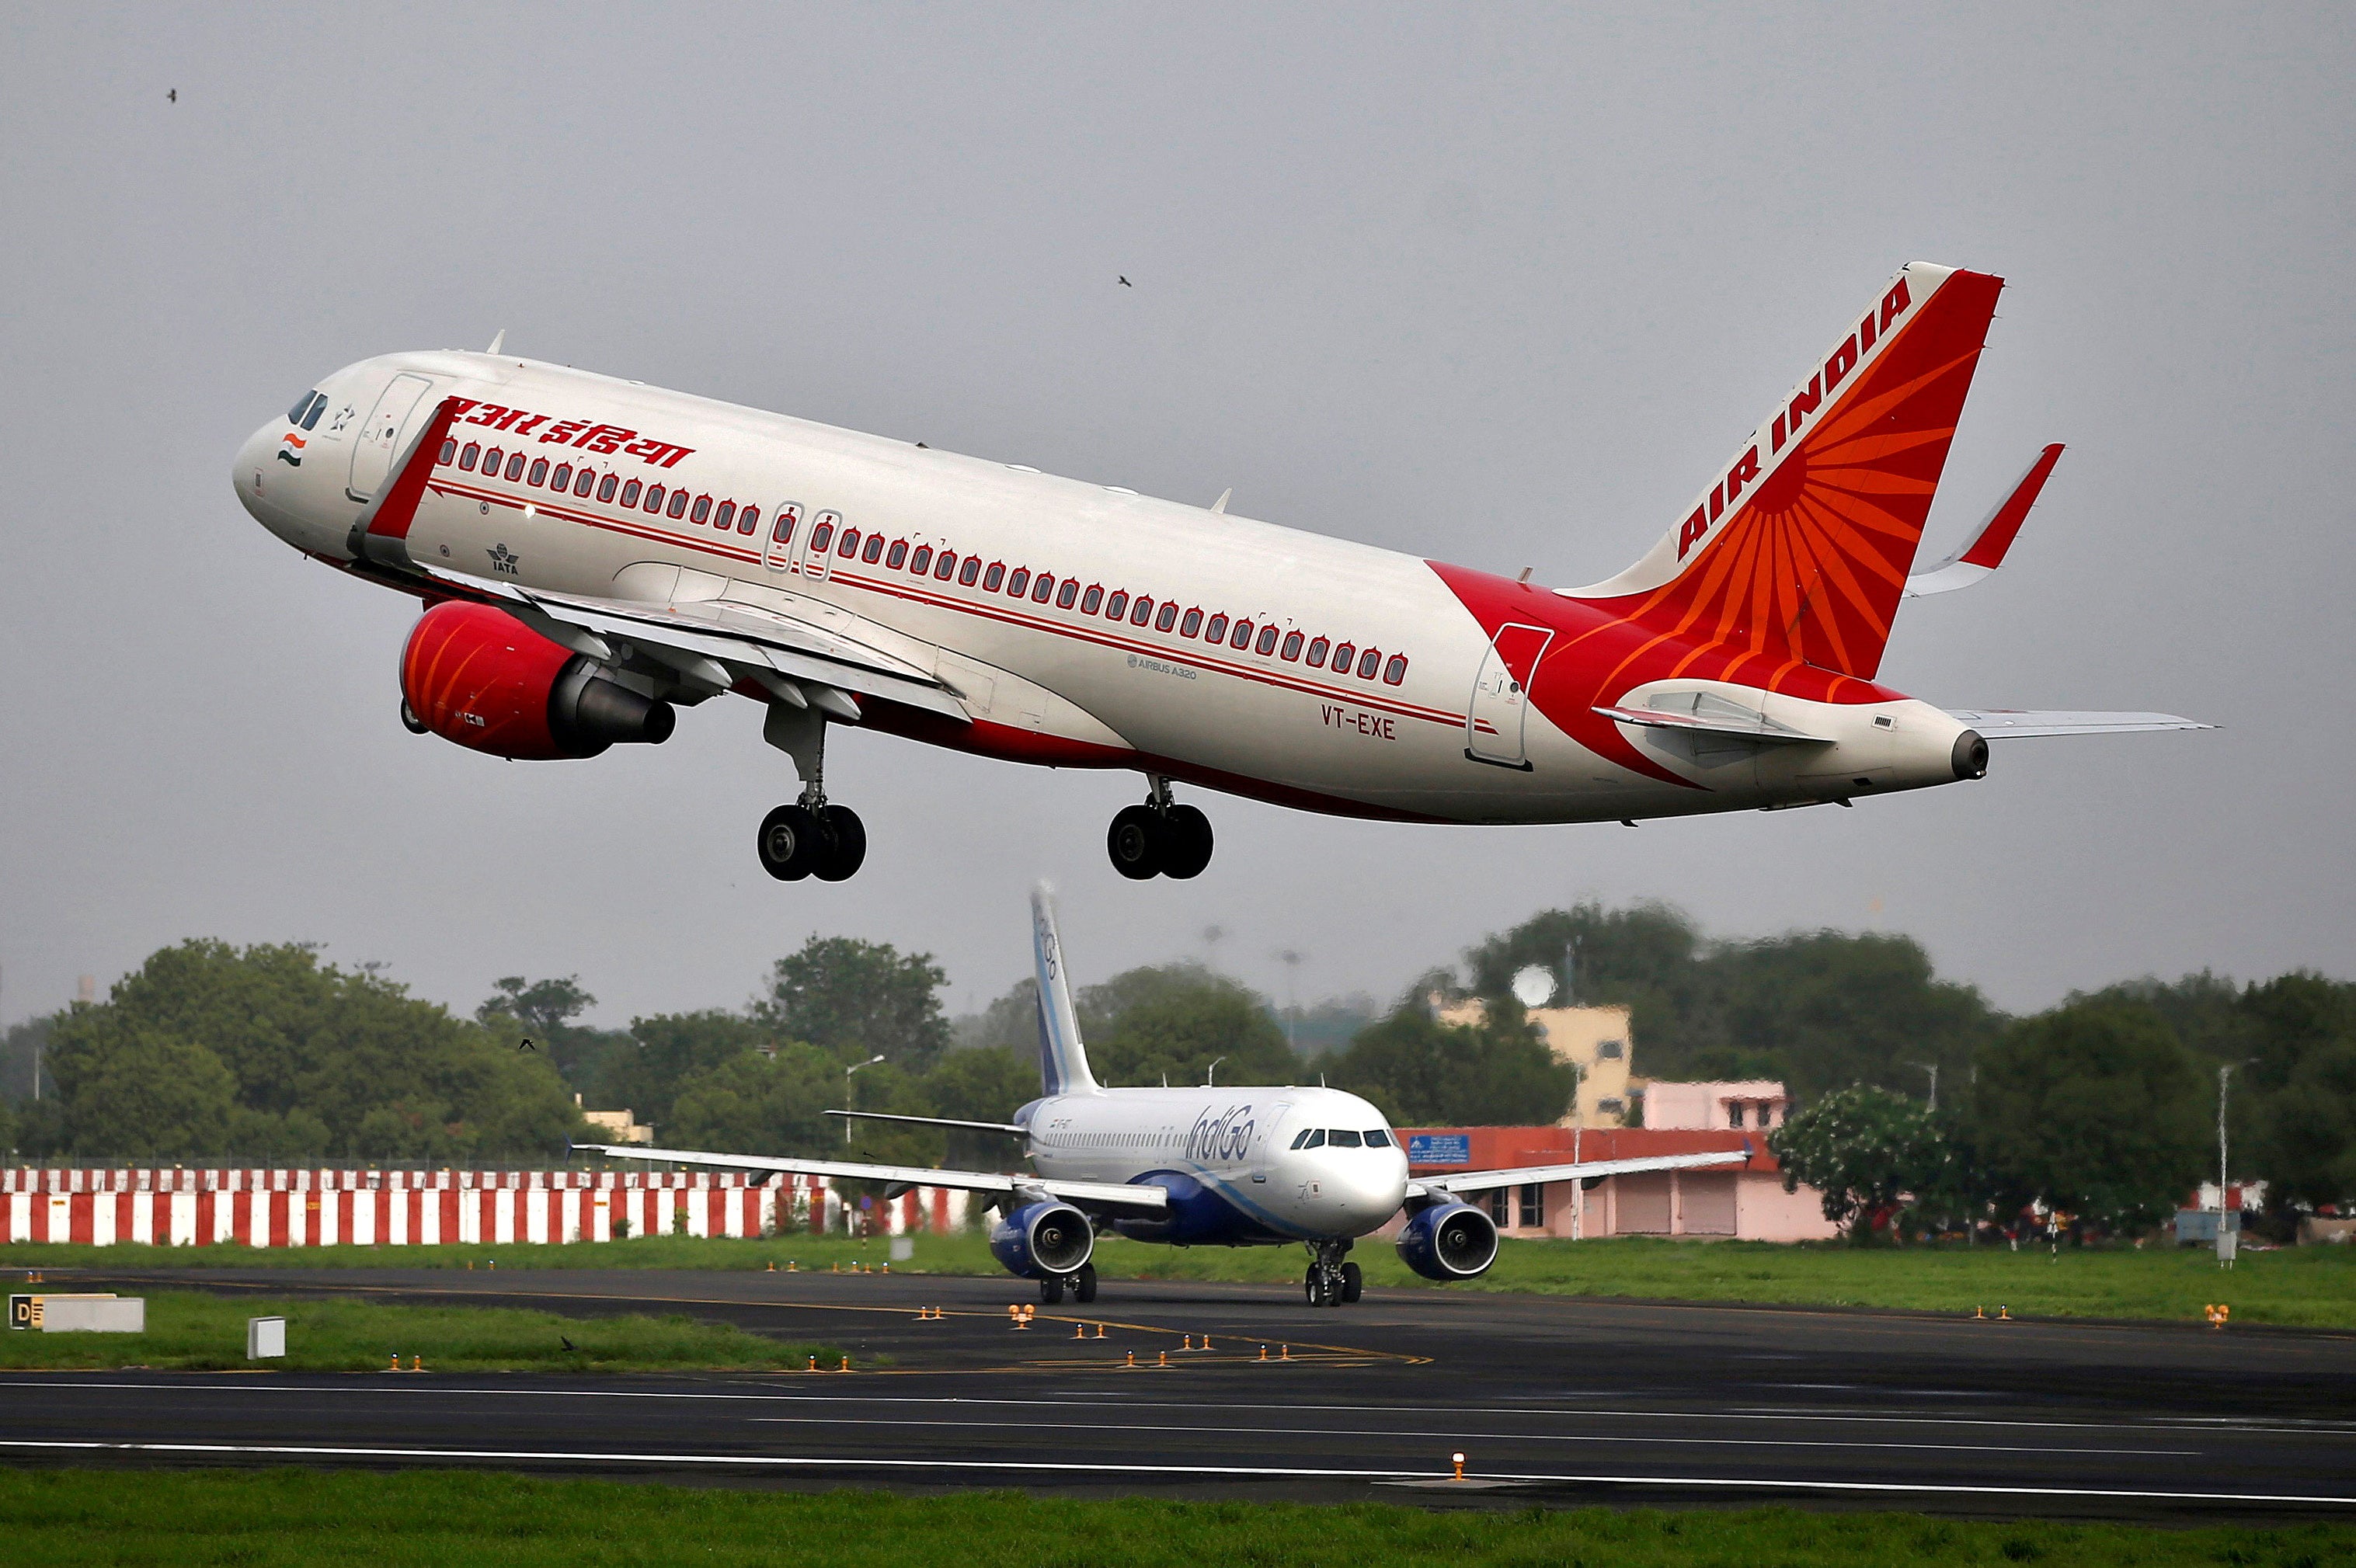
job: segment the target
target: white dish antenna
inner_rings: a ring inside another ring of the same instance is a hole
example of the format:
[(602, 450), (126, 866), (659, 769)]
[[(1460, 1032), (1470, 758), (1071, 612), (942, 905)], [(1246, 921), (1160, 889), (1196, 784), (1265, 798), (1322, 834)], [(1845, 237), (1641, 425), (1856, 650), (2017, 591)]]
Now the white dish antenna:
[(1557, 981), (1551, 971), (1536, 965), (1525, 967), (1515, 974), (1511, 982), (1512, 992), (1524, 1008), (1534, 1009), (1543, 1007), (1553, 998), (1557, 990)]

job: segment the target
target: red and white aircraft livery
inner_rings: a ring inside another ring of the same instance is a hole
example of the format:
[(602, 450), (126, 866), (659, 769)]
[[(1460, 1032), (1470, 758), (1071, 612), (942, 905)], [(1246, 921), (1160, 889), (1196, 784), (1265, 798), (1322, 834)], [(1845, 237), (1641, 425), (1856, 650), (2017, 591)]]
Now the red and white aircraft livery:
[(766, 738), (791, 756), (804, 789), (761, 825), (759, 859), (779, 879), (850, 877), (865, 854), (860, 818), (825, 795), (821, 760), (830, 724), (853, 724), (1020, 763), (1141, 771), (1150, 790), (1112, 821), (1110, 858), (1127, 877), (1196, 876), (1211, 859), (1212, 828), (1201, 810), (1172, 800), (1173, 780), (1315, 811), (1408, 821), (1480, 824), (1604, 821), (1836, 802), (1982, 776), (1990, 738), (2203, 727), (2169, 715), (1944, 710), (1875, 680), (1901, 597), (1961, 587), (1996, 569), (2060, 453), (2051, 446), (1956, 559), (1912, 577), (1916, 549), (2002, 283), (1991, 275), (1915, 263), (1899, 272), (1640, 561), (1600, 584), (1562, 590), (1277, 526), (997, 463), (488, 352), (398, 353), (339, 370), (246, 443), (233, 474), (240, 500), (272, 532), (313, 557), (425, 603), (401, 664), (406, 724), (506, 758), (590, 757), (618, 741), (661, 741), (682, 707), (731, 692), (765, 704)]

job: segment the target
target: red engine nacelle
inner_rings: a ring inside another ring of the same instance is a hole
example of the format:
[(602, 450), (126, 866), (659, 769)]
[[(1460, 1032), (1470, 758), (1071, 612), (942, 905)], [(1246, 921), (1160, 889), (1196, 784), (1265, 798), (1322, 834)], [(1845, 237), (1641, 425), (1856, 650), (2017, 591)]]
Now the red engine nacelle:
[(404, 650), (401, 672), (405, 722), (473, 750), (519, 761), (591, 757), (616, 742), (659, 743), (671, 735), (676, 719), (670, 704), (640, 695), (603, 676), (597, 664), (532, 632), (499, 609), (479, 604), (449, 601), (428, 609), (414, 626)]

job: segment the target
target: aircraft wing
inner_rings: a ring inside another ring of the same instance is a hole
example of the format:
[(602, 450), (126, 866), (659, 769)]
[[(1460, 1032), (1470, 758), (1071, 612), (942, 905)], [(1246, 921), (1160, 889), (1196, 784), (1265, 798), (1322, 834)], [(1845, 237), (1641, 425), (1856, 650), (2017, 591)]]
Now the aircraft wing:
[(881, 1182), (905, 1187), (934, 1186), (1012, 1197), (1040, 1194), (1080, 1205), (1158, 1213), (1167, 1210), (1168, 1191), (1157, 1186), (1071, 1181), (1016, 1174), (972, 1172), (842, 1161), (663, 1149), (639, 1146), (573, 1145), (575, 1149), (620, 1157), (744, 1171), (765, 1171)]
[(971, 716), (943, 681), (914, 663), (841, 634), (777, 612), (727, 600), (651, 603), (558, 593), (428, 567), (425, 575), (498, 605), (538, 634), (601, 662), (611, 662), (633, 650), (719, 691), (748, 679), (792, 706), (814, 706), (854, 721), (860, 711), (844, 692), (878, 697), (965, 721)]
[(1744, 1163), (1752, 1157), (1749, 1147), (1740, 1150), (1651, 1157), (1478, 1171), (1442, 1177), (1428, 1177), (1408, 1181), (1406, 1196), (1410, 1202), (1419, 1199), (1455, 1196), (1526, 1183), (1544, 1183), (1651, 1171), (1712, 1168)]
[(2065, 447), (2060, 443), (2047, 445), (2011, 491), (1988, 516), (1965, 545), (1938, 566), (1908, 576), (1903, 591), (1905, 597), (1919, 597), (1968, 587), (1992, 574), (1999, 566)]
[(2060, 710), (1947, 709), (1948, 716), (1966, 724), (1987, 740), (2214, 729), (2214, 725), (2165, 713)]

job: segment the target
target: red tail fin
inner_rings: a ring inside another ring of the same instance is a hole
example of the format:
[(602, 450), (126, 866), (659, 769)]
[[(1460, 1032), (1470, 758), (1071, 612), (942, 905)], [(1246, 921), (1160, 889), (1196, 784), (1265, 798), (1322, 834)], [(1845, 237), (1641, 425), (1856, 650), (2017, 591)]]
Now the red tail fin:
[(1917, 262), (1901, 270), (1882, 295), (1787, 398), (1689, 512), (1642, 561), (1611, 581), (1577, 593), (1665, 634), (1746, 654), (1870, 678), (1877, 671), (2003, 280)]

